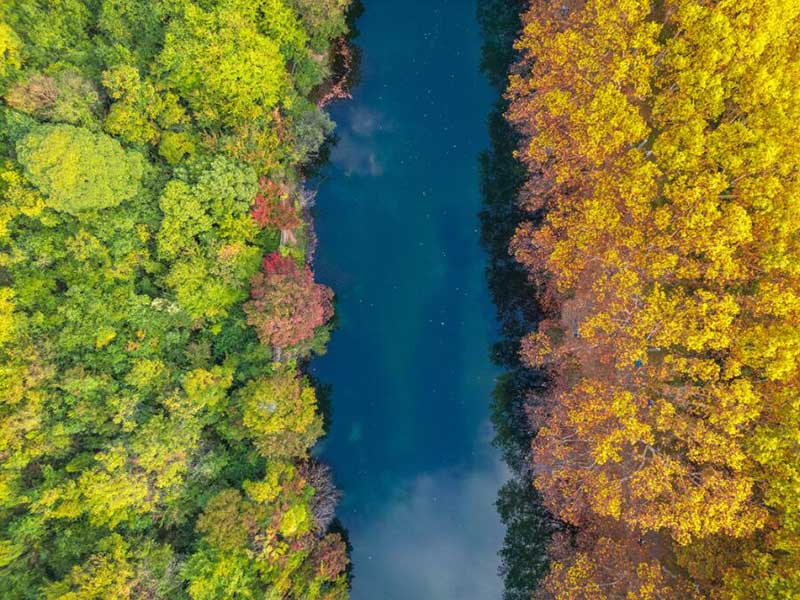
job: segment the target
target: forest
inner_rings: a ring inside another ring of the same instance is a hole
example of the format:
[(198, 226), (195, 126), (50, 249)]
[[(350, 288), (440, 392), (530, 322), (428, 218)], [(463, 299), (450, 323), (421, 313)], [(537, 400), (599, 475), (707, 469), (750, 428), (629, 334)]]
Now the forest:
[(518, 355), (526, 366), (546, 379), (544, 387), (530, 387), (524, 409), (535, 435), (529, 459), (535, 489), (558, 523), (548, 545), (549, 566), (535, 597), (560, 600), (653, 599), (787, 600), (800, 597), (800, 344), (800, 149), (800, 4), (794, 0), (662, 0), (583, 0), (561, 3), (534, 0), (525, 8), (506, 94), (506, 118), (520, 136), (515, 155), (526, 171), (517, 197), (523, 217), (512, 238), (511, 253), (527, 271), (540, 314), (538, 326), (521, 338)]
[[(359, 0), (0, 0), (0, 598), (7, 600), (344, 600), (356, 591), (348, 532), (335, 516), (342, 495), (318, 445), (331, 427), (329, 390), (313, 377), (312, 359), (325, 353), (334, 325), (334, 294), (315, 259), (312, 177), (331, 154), (339, 193), (370, 189), (371, 197), (332, 207), (342, 217), (387, 219), (385, 223), (335, 222), (354, 231), (374, 227), (381, 248), (358, 247), (360, 272), (329, 259), (352, 352), (369, 347), (375, 373), (366, 373), (349, 413), (389, 420), (396, 438), (366, 422), (338, 423), (348, 476), (369, 492), (348, 506), (352, 520), (360, 507), (378, 526), (357, 531), (419, 538), (409, 547), (371, 538), (367, 582), (378, 587), (401, 572), (431, 578), (440, 600), (467, 600), (447, 587), (478, 556), (499, 523), (499, 587), (507, 600), (794, 600), (800, 592), (800, 0), (476, 0), (477, 20), (446, 29), (460, 2), (373, 5), (368, 42), (382, 45), (384, 65), (368, 65), (369, 93), (348, 113), (338, 151), (329, 104), (350, 95), (361, 51), (353, 45)], [(490, 418), (497, 456), (497, 514), (483, 514), (467, 495), (495, 497), (494, 478), (468, 477), (464, 487), (449, 451)], [(457, 336), (496, 327), (501, 338), (491, 349), (493, 398), (479, 397), (471, 373), (456, 372), (484, 337)], [(476, 120), (484, 90), (445, 61), (479, 59), (494, 102), (486, 124)], [(488, 148), (465, 168), (464, 150), (488, 124)], [(461, 254), (486, 275), (483, 288), (470, 288)], [(331, 256), (348, 257), (359, 240), (332, 237)], [(381, 458), (401, 449), (409, 467), (398, 474)], [(472, 191), (482, 196), (482, 214), (465, 213)], [(361, 273), (380, 295), (367, 296), (353, 274)], [(482, 307), (484, 291), (497, 315), (464, 310)], [(467, 253), (479, 235), (487, 258)]]
[(341, 599), (347, 596), (347, 543), (332, 521), (338, 496), (328, 468), (308, 453), (324, 429), (315, 389), (302, 368), (309, 355), (324, 352), (333, 312), (332, 290), (315, 282), (309, 263), (313, 246), (303, 174), (333, 127), (324, 104), (342, 91), (334, 69), (347, 31), (348, 0), (12, 0), (0, 3), (0, 471), (0, 596), (4, 599), (187, 599), (254, 598)]

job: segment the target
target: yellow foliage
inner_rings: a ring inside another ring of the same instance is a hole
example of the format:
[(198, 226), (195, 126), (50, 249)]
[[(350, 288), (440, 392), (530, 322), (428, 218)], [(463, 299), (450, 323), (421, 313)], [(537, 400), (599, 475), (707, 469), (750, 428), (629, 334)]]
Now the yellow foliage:
[(21, 67), (21, 60), (20, 51), (22, 47), (22, 43), (12, 28), (5, 23), (0, 22), (0, 79), (9, 74), (12, 69), (17, 69)]
[(62, 580), (51, 584), (46, 588), (44, 597), (48, 600), (94, 600), (107, 599), (124, 600), (132, 598), (135, 569), (131, 563), (130, 550), (127, 544), (120, 535), (114, 534), (98, 543), (98, 552), (89, 557), (83, 564), (73, 567), (69, 574)]
[(12, 339), (14, 332), (14, 305), (13, 300), (14, 294), (12, 289), (7, 287), (2, 287), (0, 290), (0, 348)]
[[(580, 526), (610, 520), (634, 537), (646, 532), (664, 533), (680, 546), (710, 539), (748, 540), (758, 535), (772, 543), (800, 522), (796, 469), (797, 433), (779, 423), (792, 420), (789, 398), (800, 396), (800, 25), (799, 0), (743, 0), (587, 1), (563, 4), (535, 0), (524, 18), (525, 28), (516, 46), (522, 57), (508, 84), (509, 118), (524, 137), (517, 155), (532, 173), (524, 208), (546, 208), (542, 226), (520, 225), (513, 246), (516, 257), (532, 271), (540, 271), (562, 303), (561, 328), (573, 333), (552, 349), (543, 330), (526, 338), (522, 353), (536, 367), (548, 355), (548, 366), (563, 372), (546, 400), (546, 418), (534, 445), (538, 484), (549, 507), (563, 519)], [(566, 579), (584, 577), (588, 566), (579, 559), (569, 568), (556, 562), (553, 572)], [(591, 586), (579, 595), (562, 597), (592, 598)], [(626, 597), (648, 597), (642, 590)]]
[(98, 331), (96, 336), (95, 347), (99, 349), (104, 347), (111, 343), (117, 336), (117, 332), (112, 328), (108, 326), (102, 326)]

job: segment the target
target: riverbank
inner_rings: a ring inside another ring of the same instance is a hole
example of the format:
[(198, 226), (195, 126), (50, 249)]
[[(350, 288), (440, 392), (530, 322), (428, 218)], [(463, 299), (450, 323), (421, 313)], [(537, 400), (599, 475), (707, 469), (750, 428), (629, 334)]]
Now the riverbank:
[(273, 0), (266, 12), (258, 2), (11, 2), (0, 6), (0, 187), (2, 254), (0, 384), (7, 393), (0, 415), (0, 568), (0, 596), (12, 600), (40, 597), (167, 598), (174, 600), (269, 597), (340, 600), (347, 596), (347, 541), (331, 524), (336, 495), (328, 469), (308, 454), (323, 430), (315, 390), (297, 366), (309, 355), (323, 350), (331, 311), (331, 290), (315, 282), (310, 267), (301, 168), (313, 158), (332, 125), (313, 97), (328, 75), (329, 47), (346, 32), (345, 0)]
[(531, 392), (546, 386), (546, 375), (522, 363), (519, 356), (521, 339), (538, 324), (541, 318), (536, 289), (531, 283), (525, 269), (510, 254), (509, 247), (518, 226), (531, 216), (520, 208), (519, 195), (526, 178), (525, 168), (514, 158), (520, 138), (504, 118), (509, 104), (504, 98), (509, 73), (517, 57), (513, 45), (521, 28), (520, 15), (527, 3), (523, 1), (480, 0), (478, 13), (482, 31), (482, 67), (495, 89), (495, 103), (487, 122), (491, 145), (480, 157), (483, 204), (480, 216), (482, 242), (490, 257), (486, 275), (500, 325), (501, 339), (492, 348), (492, 359), (503, 371), (492, 393), (491, 411), (495, 445), (501, 452), (511, 476), (498, 493), (496, 505), (506, 530), (501, 555), (501, 572), (504, 582), (503, 600), (529, 600), (548, 569), (547, 546), (552, 534), (559, 530), (559, 526), (545, 508), (533, 484), (531, 447), (535, 432), (530, 420)]

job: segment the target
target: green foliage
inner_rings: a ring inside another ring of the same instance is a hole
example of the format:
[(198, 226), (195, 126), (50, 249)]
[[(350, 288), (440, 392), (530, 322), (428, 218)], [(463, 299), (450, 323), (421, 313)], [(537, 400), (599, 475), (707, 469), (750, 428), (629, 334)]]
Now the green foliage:
[(9, 157), (14, 153), (14, 148), (17, 141), (28, 133), (39, 124), (34, 118), (33, 118), (21, 112), (0, 106), (0, 151), (4, 156)]
[(103, 84), (109, 96), (114, 100), (105, 119), (105, 130), (110, 133), (134, 144), (157, 144), (163, 135), (170, 133), (177, 135), (171, 128), (179, 127), (188, 123), (188, 118), (179, 102), (178, 96), (169, 92), (159, 92), (151, 82), (142, 80), (138, 70), (130, 65), (120, 65), (103, 73)]
[(313, 48), (318, 51), (323, 50), (331, 40), (347, 33), (346, 12), (350, 4), (350, 0), (287, 0), (302, 18), (309, 35)]
[(269, 377), (251, 381), (241, 389), (238, 400), (242, 411), (242, 423), (258, 449), (267, 458), (288, 458), (305, 457), (308, 450), (322, 434), (322, 418), (317, 412), (317, 405), (315, 391), (306, 381), (299, 381), (290, 370)]
[(166, 16), (168, 3), (148, 0), (101, 0), (97, 22), (97, 27), (109, 42), (118, 47), (123, 47), (136, 58), (136, 65), (143, 68), (149, 66), (158, 52), (163, 39), (163, 22)]
[(248, 282), (257, 269), (261, 253), (260, 249), (251, 243), (256, 238), (257, 228), (248, 211), (257, 189), (256, 177), (252, 169), (223, 157), (217, 157), (211, 160), (193, 161), (165, 186), (159, 204), (164, 216), (157, 237), (159, 255), (172, 264), (165, 281), (175, 293), (179, 305), (194, 318), (224, 316), (227, 309), (247, 296)]
[(189, 3), (185, 10), (185, 19), (174, 21), (167, 31), (164, 48), (159, 58), (159, 67), (169, 85), (173, 86), (189, 103), (198, 122), (203, 126), (220, 122), (225, 125), (234, 126), (265, 115), (269, 110), (288, 100), (287, 89), (290, 83), (278, 41), (260, 34), (252, 17), (246, 13), (223, 5), (209, 12)]
[(333, 133), (334, 125), (327, 114), (313, 107), (308, 106), (306, 110), (297, 111), (297, 115), (293, 122), (294, 152), (298, 162), (303, 163), (315, 156), (329, 134)]
[(46, 203), (51, 208), (73, 214), (116, 206), (122, 202), (132, 199), (138, 193), (145, 163), (139, 154), (124, 150), (120, 144), (111, 137), (68, 125), (43, 125), (36, 128), (18, 142), (16, 149), (19, 162), (24, 167), (27, 178), (46, 195)]
[[(262, 598), (335, 599), (346, 597), (344, 542), (317, 519), (307, 464), (310, 446), (323, 434), (314, 391), (287, 355), (277, 364), (271, 347), (261, 343), (243, 308), (264, 255), (278, 250), (281, 237), (302, 262), (302, 223), (297, 207), (286, 232), (256, 222), (251, 214), (260, 176), (273, 178), (289, 190), (299, 187), (298, 164), (314, 151), (331, 125), (308, 95), (327, 73), (326, 43), (286, 0), (17, 0), (0, 4), (0, 343), (0, 598), (12, 600), (54, 599), (89, 600)], [(328, 331), (316, 320), (311, 331), (284, 331), (305, 340), (291, 349), (291, 357), (301, 359), (322, 346)], [(298, 268), (307, 284), (313, 284), (310, 270)]]
[(36, 74), (14, 85), (5, 97), (9, 105), (40, 120), (73, 124), (94, 129), (98, 128), (98, 114), (101, 102), (97, 89), (92, 82), (73, 70), (65, 70), (54, 76)]
[(0, 6), (0, 21), (5, 21), (13, 30), (14, 34), (3, 36), (7, 39), (21, 39), (23, 44), (19, 52), (27, 66), (41, 68), (58, 61), (69, 61), (77, 64), (86, 58), (91, 46), (87, 32), (92, 18), (90, 6), (80, 0), (55, 0), (44, 2), (37, 0), (17, 0), (13, 2), (7, 2)]

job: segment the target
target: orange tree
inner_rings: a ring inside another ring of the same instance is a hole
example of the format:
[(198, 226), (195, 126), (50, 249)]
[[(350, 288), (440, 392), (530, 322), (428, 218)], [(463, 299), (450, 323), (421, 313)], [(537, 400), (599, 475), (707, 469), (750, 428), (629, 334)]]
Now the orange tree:
[[(538, 485), (553, 513), (578, 527), (622, 527), (631, 546), (647, 535), (659, 536), (653, 552), (666, 572), (681, 568), (711, 598), (784, 598), (800, 593), (798, 531), (800, 441), (796, 434), (800, 309), (798, 222), (800, 98), (800, 2), (589, 0), (557, 4), (535, 0), (524, 17), (525, 26), (517, 45), (521, 57), (509, 80), (510, 120), (524, 136), (518, 155), (530, 172), (520, 203), (531, 211), (544, 209), (544, 224), (520, 226), (511, 251), (547, 289), (549, 318), (522, 343), (523, 359), (552, 371), (552, 385), (534, 413), (541, 429), (533, 446)], [(554, 598), (579, 598), (561, 589), (564, 577), (553, 575), (544, 586)], [(559, 561), (552, 572), (566, 573)]]

